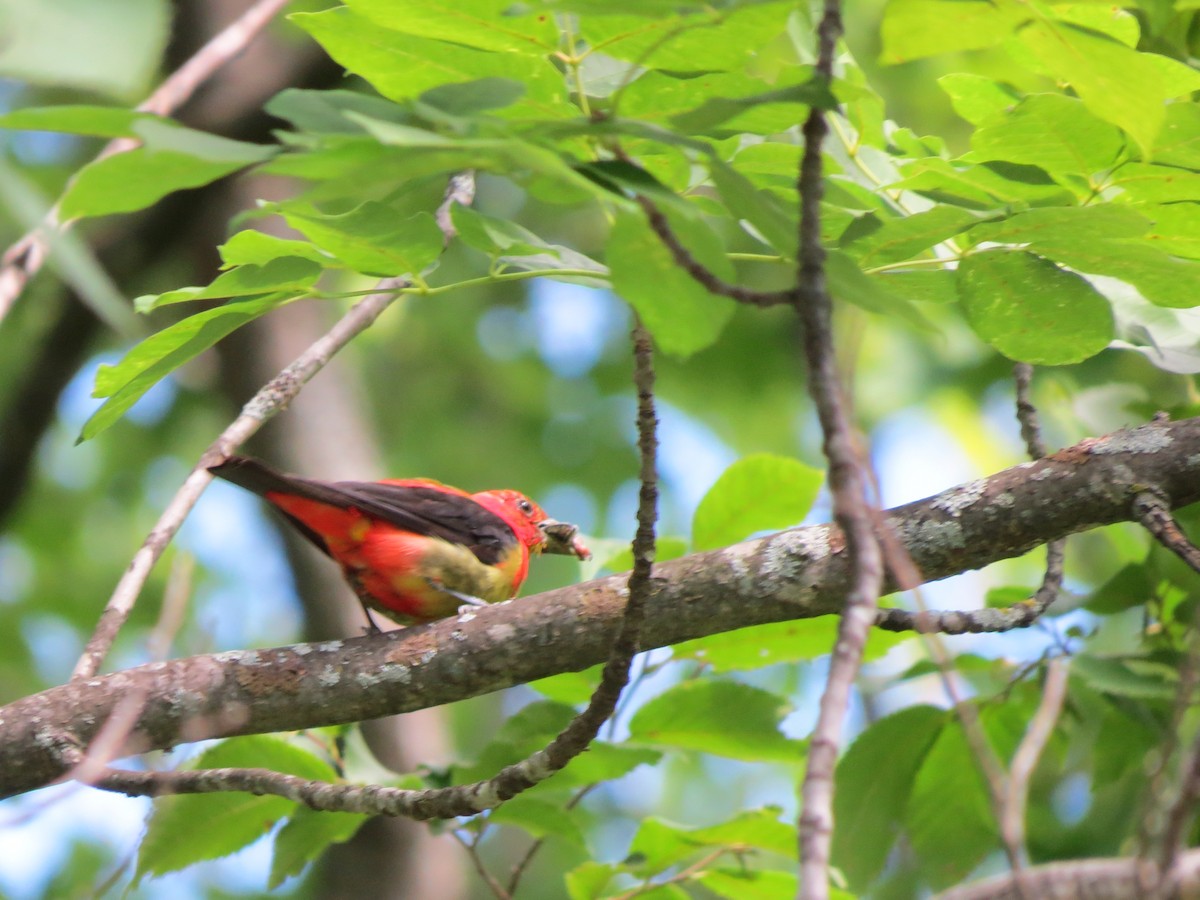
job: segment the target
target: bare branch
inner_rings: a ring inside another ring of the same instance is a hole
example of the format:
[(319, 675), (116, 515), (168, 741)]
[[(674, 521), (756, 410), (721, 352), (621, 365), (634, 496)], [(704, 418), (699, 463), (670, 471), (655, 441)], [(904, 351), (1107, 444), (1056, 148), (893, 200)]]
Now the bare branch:
[[(871, 480), (851, 421), (838, 373), (832, 326), (832, 307), (825, 276), (825, 252), (820, 235), (820, 206), (823, 193), (822, 146), (829, 128), (823, 111), (813, 106), (803, 127), (804, 143), (797, 186), (801, 204), (797, 282), (792, 298), (803, 327), (808, 386), (821, 424), (835, 519), (845, 537), (851, 575), (817, 721), (811, 736), (805, 774), (801, 790), (801, 812), (799, 821), (800, 897), (804, 900), (824, 900), (828, 895), (828, 865), (833, 827), (833, 781), (845, 713), (884, 579), (884, 557), (868, 490)], [(832, 80), (835, 46), (843, 30), (839, 0), (825, 0), (818, 30), (818, 56), (814, 75), (827, 82)]]
[[(136, 109), (165, 116), (186, 102), (198, 87), (224, 65), (243, 51), (253, 39), (286, 4), (289, 0), (259, 0), (237, 19), (215, 36), (169, 77)], [(60, 221), (56, 203), (38, 227), (25, 234), (0, 257), (0, 323), (23, 292), (29, 280), (42, 268), (49, 254), (54, 232), (70, 228), (71, 221)], [(118, 138), (108, 143), (95, 159), (99, 160), (133, 148), (137, 143), (126, 138)]]
[(1193, 544), (1173, 517), (1169, 504), (1154, 491), (1143, 491), (1133, 499), (1133, 511), (1136, 518), (1162, 546), (1174, 553), (1195, 571), (1200, 572), (1200, 548)]
[[(954, 888), (937, 895), (933, 900), (1023, 900), (1027, 896), (1039, 898), (1086, 898), (1090, 900), (1145, 900), (1157, 880), (1155, 863), (1134, 857), (1072, 860), (1052, 863), (1031, 868), (1022, 873), (1019, 887), (1008, 873)], [(1181, 858), (1179, 887), (1183, 896), (1193, 896), (1200, 887), (1200, 850), (1191, 850)]]
[(1064, 659), (1055, 659), (1048, 663), (1041, 701), (1012, 760), (999, 822), (1001, 837), (1010, 857), (1019, 860), (1022, 869), (1028, 866), (1028, 855), (1025, 846), (1025, 814), (1030, 779), (1060, 715), (1066, 693), (1068, 669)]

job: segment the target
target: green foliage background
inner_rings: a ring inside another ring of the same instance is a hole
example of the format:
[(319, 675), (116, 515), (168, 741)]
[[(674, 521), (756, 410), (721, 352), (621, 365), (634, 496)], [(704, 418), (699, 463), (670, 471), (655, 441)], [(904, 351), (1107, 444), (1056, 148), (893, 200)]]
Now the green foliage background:
[[(352, 75), (336, 90), (285, 90), (266, 107), (281, 122), (272, 146), (212, 135), (108, 103), (136, 92), (96, 74), (50, 80), (36, 65), (0, 55), (7, 74), (27, 80), (0, 127), (141, 140), (139, 150), (90, 164), (66, 180), (96, 141), (72, 142), (56, 166), (36, 155), (2, 160), (6, 200), (64, 189), (63, 212), (88, 219), (126, 213), (246, 168), (299, 180), (299, 193), (239, 215), (220, 251), (225, 271), (209, 286), (189, 287), (186, 261), (166, 262), (119, 286), (148, 318), (132, 326), (92, 273), (77, 274), (112, 326), (94, 388), (104, 402), (81, 429), (66, 406), (39, 449), (38, 475), (0, 537), (0, 686), (7, 701), (63, 679), (102, 602), (182, 471), (231, 415), (209, 348), (246, 323), (294, 301), (344, 306), (381, 276), (411, 271), (416, 287), (350, 350), (391, 473), (421, 473), (472, 489), (511, 483), (535, 496), (573, 485), (598, 538), (629, 538), (628, 486), (635, 471), (625, 305), (604, 305), (595, 363), (579, 374), (557, 366), (536, 317), (564, 297), (549, 288), (531, 300), (533, 279), (612, 289), (651, 327), (660, 351), (660, 400), (735, 463), (693, 510), (690, 478), (666, 472), (665, 551), (711, 548), (805, 519), (819, 487), (819, 439), (804, 395), (795, 322), (787, 310), (750, 310), (709, 294), (674, 265), (629, 195), (641, 191), (661, 205), (690, 252), (720, 276), (767, 290), (787, 286), (795, 264), (797, 127), (811, 104), (834, 107), (823, 222), (841, 343), (864, 429), (914, 427), (980, 474), (1022, 459), (1008, 407), (1010, 359), (1040, 364), (1038, 394), (1052, 445), (1141, 420), (1156, 410), (1193, 415), (1200, 266), (1200, 75), (1191, 68), (1196, 12), (1188, 5), (899, 0), (847, 8), (847, 48), (831, 93), (811, 83), (812, 20), (790, 1), (724, 4), (356, 0), (342, 7), (294, 12), (282, 29), (307, 34)], [(673, 649), (610, 738), (555, 779), (490, 816), (495, 829), (552, 836), (527, 896), (605, 897), (644, 886), (643, 896), (791, 897), (795, 888), (792, 784), (802, 762), (805, 719), (832, 637), (832, 621), (801, 621), (712, 637)], [(1132, 528), (1116, 527), (1072, 541), (1068, 566), (1071, 618), (1050, 618), (1039, 641), (947, 642), (971, 652), (958, 658), (997, 753), (1008, 759), (1039, 699), (1037, 655), (1047, 648), (1074, 656), (1070, 704), (1032, 786), (1028, 836), (1034, 861), (1127, 852), (1136, 834), (1145, 754), (1165, 738), (1195, 580)], [(859, 732), (839, 771), (837, 863), (849, 893), (885, 897), (945, 886), (1000, 865), (996, 830), (974, 762), (916, 642), (879, 634), (869, 655), (886, 660), (862, 681)], [(356, 827), (353, 819), (317, 816), (272, 798), (182, 797), (156, 811), (138, 863), (139, 876), (163, 873), (236, 850), (278, 820), (273, 886)], [(545, 742), (585, 698), (590, 680), (571, 673), (534, 687), (544, 696), (498, 726), (491, 699), (455, 710), (463, 762), (444, 778), (482, 778)], [(178, 653), (293, 639), (294, 630), (266, 621), (214, 628), (203, 602), (239, 577), (206, 566)], [(0, 393), (32, 363), (55, 287), (41, 280), (0, 328)], [(261, 765), (337, 778), (330, 760), (275, 737), (230, 742), (206, 751), (204, 765)], [(448, 177), (468, 167), (480, 172), (477, 204), (453, 211), (460, 236), (445, 251), (433, 215)], [(657, 773), (652, 800), (616, 789), (567, 809), (573, 790), (638, 769)], [(158, 574), (118, 650), (120, 664), (136, 661), (165, 577)], [(1039, 578), (1038, 558), (995, 567), (996, 597), (1021, 597)], [(159, 416), (123, 416), (166, 376), (173, 386)], [(240, 229), (276, 215), (297, 233), (287, 240)], [(573, 577), (563, 562), (539, 569), (528, 592)], [(170, 839), (183, 822), (194, 823), (186, 849)]]

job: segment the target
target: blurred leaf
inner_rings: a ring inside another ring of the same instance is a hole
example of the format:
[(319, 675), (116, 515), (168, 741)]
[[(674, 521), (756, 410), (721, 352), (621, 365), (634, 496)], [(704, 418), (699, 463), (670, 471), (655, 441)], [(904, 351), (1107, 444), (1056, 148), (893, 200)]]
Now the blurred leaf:
[(795, 873), (769, 869), (731, 868), (706, 868), (695, 876), (693, 880), (719, 896), (737, 900), (786, 900), (797, 895), (798, 879)]
[[(778, 664), (810, 661), (831, 653), (837, 638), (838, 619), (833, 616), (756, 625), (682, 642), (671, 647), (674, 659), (692, 659), (711, 667), (714, 673), (755, 669)], [(875, 630), (870, 632), (864, 654), (864, 662), (880, 658), (893, 647), (912, 636), (908, 634)]]
[(126, 99), (143, 90), (157, 70), (169, 35), (170, 7), (164, 0), (106, 0), (102, 5), (85, 0), (39, 0), (33, 4), (23, 0), (0, 0), (0, 18), (6, 38), (0, 46), (0, 76), (48, 86), (77, 88)]
[(288, 878), (300, 874), (308, 864), (323, 854), (331, 845), (348, 841), (368, 819), (366, 815), (332, 811), (319, 811), (298, 805), (275, 837), (268, 889), (273, 890), (278, 887)]
[(908, 260), (961, 233), (981, 221), (981, 217), (965, 209), (942, 204), (924, 212), (882, 221), (874, 215), (865, 216), (857, 220), (842, 238), (841, 245), (864, 269)]
[(763, 849), (789, 857), (795, 852), (797, 837), (795, 824), (779, 821), (781, 810), (775, 806), (762, 809), (744, 811), (726, 822), (703, 828), (685, 828), (658, 818), (648, 818), (643, 821), (632, 841), (626, 863), (643, 877), (650, 877), (713, 848), (725, 847), (738, 850)]
[[(700, 751), (739, 759), (781, 762), (798, 766), (803, 760), (803, 743), (784, 737), (779, 730), (779, 723), (790, 708), (781, 698), (761, 689), (730, 681), (705, 678), (678, 684), (647, 702), (636, 711), (630, 722), (630, 739), (635, 742)], [(730, 730), (729, 723), (735, 721), (738, 728)]]
[(1071, 669), (1072, 678), (1082, 679), (1093, 690), (1121, 697), (1155, 700), (1171, 700), (1177, 691), (1178, 673), (1166, 667), (1158, 666), (1143, 666), (1141, 671), (1137, 670), (1137, 661), (1102, 657), (1087, 653), (1073, 657)]
[(78, 441), (90, 440), (111, 426), (156, 383), (236, 329), (275, 308), (298, 297), (277, 294), (229, 302), (221, 306), (195, 314), (160, 331), (138, 344), (115, 366), (102, 365), (97, 372), (94, 396), (109, 399), (85, 422)]
[(286, 256), (275, 258), (262, 265), (250, 264), (238, 266), (220, 275), (207, 287), (185, 287), (161, 294), (140, 297), (135, 300), (135, 306), (141, 312), (147, 312), (165, 305), (201, 299), (220, 299), (256, 295), (274, 292), (305, 292), (312, 288), (322, 272), (321, 265), (309, 259)]
[(553, 17), (543, 12), (530, 12), (527, 7), (514, 6), (506, 0), (363, 0), (349, 0), (348, 6), (356, 13), (382, 26), (412, 35), (436, 39), (485, 50), (506, 51), (544, 57), (558, 49), (559, 32)]
[[(606, 256), (614, 290), (632, 305), (663, 351), (685, 357), (713, 343), (733, 313), (733, 301), (710, 293), (677, 265), (669, 251), (640, 216), (628, 213), (619, 213), (609, 239)], [(679, 238), (699, 262), (720, 278), (733, 280), (732, 269), (716, 236), (703, 224), (668, 215), (672, 227)]]
[(507, 801), (489, 814), (488, 821), (494, 824), (504, 824), (518, 827), (536, 839), (551, 837), (561, 838), (580, 848), (585, 848), (584, 835), (579, 823), (564, 806), (524, 794)]
[(705, 550), (728, 545), (745, 539), (756, 531), (775, 530), (800, 524), (808, 513), (824, 480), (824, 473), (797, 460), (765, 453), (743, 457), (727, 468), (700, 501), (693, 518), (693, 545), (696, 550)]
[(264, 266), (276, 259), (286, 257), (307, 259), (326, 267), (335, 261), (315, 246), (305, 241), (281, 238), (261, 231), (246, 229), (238, 232), (218, 248), (225, 267), (244, 265)]
[(44, 107), (31, 107), (10, 111), (0, 116), (0, 128), (20, 130), (63, 132), (109, 138), (134, 136), (134, 124), (139, 121), (151, 120), (164, 121), (154, 115), (120, 107), (77, 105), (61, 105)]
[(949, 720), (946, 711), (930, 706), (912, 706), (874, 722), (854, 740), (838, 764), (835, 784), (834, 817), (838, 825), (833, 838), (831, 861), (845, 874), (851, 888), (863, 891), (881, 872), (896, 839), (901, 833), (904, 815), (915, 780), (934, 742)]
[(1019, 4), (1008, 2), (987, 2), (983, 0), (893, 0), (887, 6), (881, 27), (883, 44), (880, 60), (886, 64), (904, 63), (923, 57), (994, 46), (1029, 15)]
[[(159, 875), (179, 870), (200, 861), (226, 856), (252, 843), (267, 833), (275, 823), (295, 808), (294, 801), (274, 795), (257, 796), (241, 792), (167, 796), (157, 800), (140, 847), (135, 883), (146, 875)], [(336, 781), (336, 774), (326, 762), (307, 750), (274, 736), (259, 735), (225, 740), (207, 750), (188, 767), (195, 770), (245, 767), (264, 768), (308, 779)], [(186, 832), (188, 840), (178, 839)]]
[(104, 215), (137, 210), (151, 205), (172, 192), (202, 186), (274, 155), (276, 148), (231, 140), (150, 119), (136, 121), (132, 128), (143, 144), (131, 150), (96, 160), (83, 167), (70, 183), (60, 203), (61, 214), (67, 218)]
[(426, 211), (404, 218), (388, 205), (376, 201), (367, 201), (349, 212), (339, 215), (323, 215), (314, 210), (286, 207), (281, 212), (288, 224), (349, 267), (365, 274), (381, 276), (395, 276), (420, 273), (441, 254), (443, 243), (443, 236), (432, 215)]

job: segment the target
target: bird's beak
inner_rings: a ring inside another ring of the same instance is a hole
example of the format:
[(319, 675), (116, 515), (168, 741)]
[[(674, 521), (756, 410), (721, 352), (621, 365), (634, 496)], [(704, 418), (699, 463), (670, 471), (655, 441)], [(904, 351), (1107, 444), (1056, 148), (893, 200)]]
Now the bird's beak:
[(575, 556), (581, 560), (586, 560), (591, 557), (591, 553), (578, 534), (578, 527), (569, 523), (565, 523), (552, 519), (546, 519), (537, 524), (546, 539), (541, 550), (545, 553)]

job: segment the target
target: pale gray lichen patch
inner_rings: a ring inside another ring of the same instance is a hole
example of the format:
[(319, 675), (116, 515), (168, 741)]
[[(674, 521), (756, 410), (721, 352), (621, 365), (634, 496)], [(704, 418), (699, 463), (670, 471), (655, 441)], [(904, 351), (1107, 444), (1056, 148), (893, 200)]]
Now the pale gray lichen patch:
[(312, 645), (315, 652), (328, 653), (334, 653), (344, 649), (344, 642), (340, 640), (333, 640), (317, 643)]
[(761, 575), (773, 579), (793, 580), (812, 562), (826, 558), (830, 555), (829, 529), (824, 526), (786, 531), (767, 539), (761, 554)]
[(914, 553), (923, 547), (961, 549), (966, 546), (961, 525), (956, 520), (907, 522), (900, 530), (904, 542)]
[(1173, 443), (1173, 438), (1166, 430), (1159, 428), (1142, 428), (1138, 430), (1118, 432), (1096, 440), (1090, 450), (1092, 454), (1137, 453), (1154, 453), (1163, 451)]
[(212, 654), (211, 659), (218, 664), (235, 663), (251, 666), (266, 664), (257, 650), (231, 650)]
[(722, 551), (721, 558), (728, 566), (734, 583), (738, 590), (743, 592), (748, 591), (753, 587), (754, 581), (750, 560), (758, 553), (757, 543), (743, 542), (726, 548)]
[(498, 644), (504, 644), (516, 638), (516, 629), (510, 624), (502, 623), (487, 627), (487, 632), (488, 638)]
[(411, 682), (411, 672), (408, 666), (394, 663), (389, 663), (381, 666), (373, 672), (363, 672), (356, 675), (354, 681), (362, 688), (369, 688), (388, 683), (398, 683), (407, 684)]
[(469, 607), (462, 607), (458, 615), (458, 621), (464, 623), (472, 621), (476, 618), (476, 613)]
[(933, 508), (941, 510), (954, 517), (960, 516), (962, 511), (979, 501), (984, 495), (987, 485), (986, 480), (978, 479), (937, 497), (931, 504)]
[(1003, 492), (993, 497), (991, 502), (996, 506), (1002, 508), (1012, 508), (1016, 503), (1014, 496), (1008, 492)]
[(325, 665), (317, 675), (317, 683), (324, 687), (332, 687), (338, 684), (340, 680), (339, 672), (332, 665)]
[(1030, 476), (1030, 480), (1034, 482), (1038, 482), (1056, 477), (1059, 474), (1055, 468), (1048, 466), (1043, 468), (1042, 468)]

